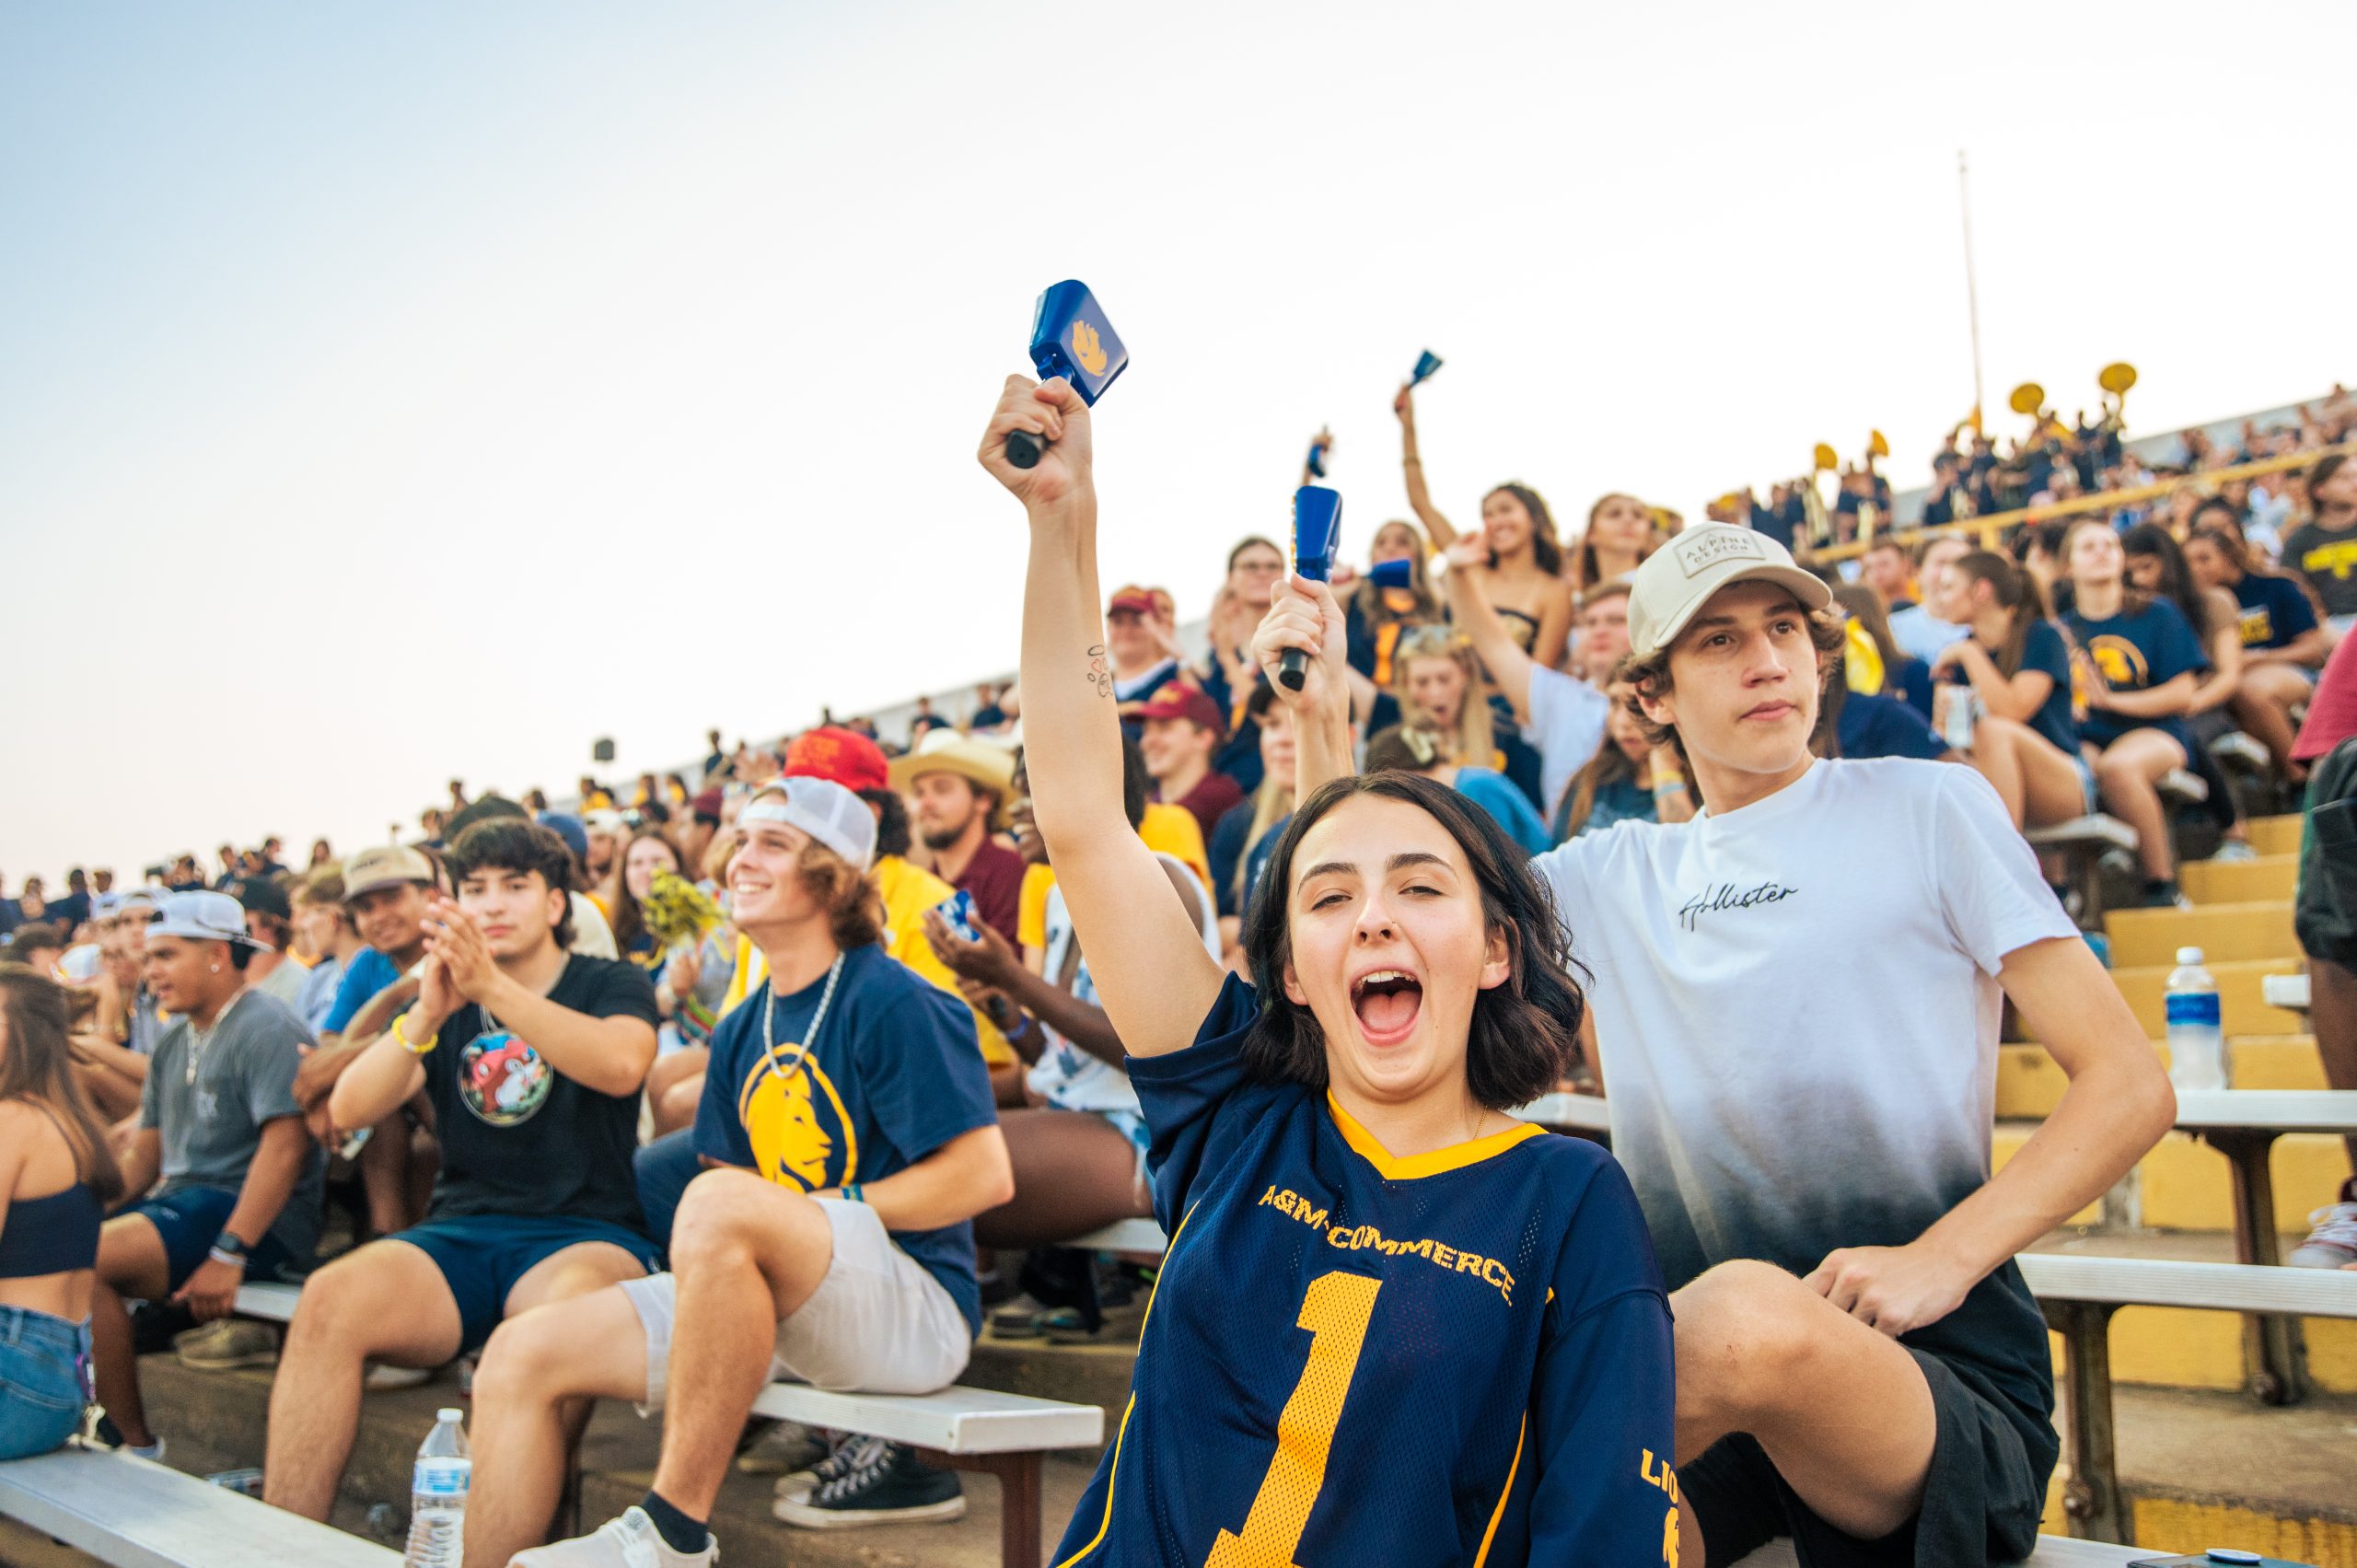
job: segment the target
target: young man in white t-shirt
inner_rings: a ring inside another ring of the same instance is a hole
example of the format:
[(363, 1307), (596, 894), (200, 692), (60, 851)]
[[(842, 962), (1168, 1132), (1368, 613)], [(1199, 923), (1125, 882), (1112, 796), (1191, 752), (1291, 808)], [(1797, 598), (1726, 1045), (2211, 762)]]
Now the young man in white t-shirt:
[[(1688, 1559), (1728, 1563), (1774, 1536), (1792, 1536), (1803, 1564), (1961, 1563), (2019, 1559), (2032, 1548), (2056, 1451), (2047, 1333), (2012, 1258), (2109, 1187), (2172, 1123), (2174, 1098), (2140, 1026), (2055, 901), (1990, 785), (1972, 771), (1904, 760), (1817, 761), (1807, 746), (1840, 636), (1825, 587), (1755, 530), (1708, 525), (1678, 535), (1634, 574), (1627, 668), (1642, 718), (1690, 765), (1703, 809), (1684, 824), (1622, 823), (1538, 858), (1585, 964), (1615, 1139), (1676, 1295), (1679, 1485)], [(2058, 1109), (2000, 1174), (1989, 1174), (1999, 1013), (2005, 996), (2073, 1081)], [(1256, 645), (1271, 664), (1289, 646), (1340, 663), (1342, 621), (1329, 594), (1298, 581), (1275, 602)], [(1299, 784), (1304, 795), (1349, 767), (1339, 714), (1303, 715)]]

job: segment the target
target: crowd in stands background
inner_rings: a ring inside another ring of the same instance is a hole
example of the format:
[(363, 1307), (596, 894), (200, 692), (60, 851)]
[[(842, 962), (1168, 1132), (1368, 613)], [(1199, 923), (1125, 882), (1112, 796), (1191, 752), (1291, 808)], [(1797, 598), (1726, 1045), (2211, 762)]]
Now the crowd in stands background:
[[(1155, 1208), (1147, 1115), (1033, 813), (1021, 691), (993, 680), (954, 707), (918, 699), (904, 737), (835, 717), (773, 744), (709, 742), (701, 767), (505, 796), (452, 782), (411, 841), (286, 860), (282, 840), (165, 857), (134, 879), (99, 867), (0, 887), (0, 1123), (12, 1131), (0, 1302), (68, 1323), (64, 1352), (91, 1354), (114, 1440), (159, 1452), (139, 1393), (130, 1300), (179, 1302), (200, 1321), (179, 1347), (192, 1366), (242, 1366), (280, 1353), (268, 1330), (225, 1317), (239, 1280), (309, 1276), (273, 1397), (266, 1483), (273, 1502), (325, 1516), (363, 1395), (479, 1352), (501, 1437), (481, 1476), (504, 1500), (469, 1517), (470, 1553), (529, 1547), (552, 1506), (568, 1414), (586, 1393), (659, 1403), (667, 1344), (749, 1335), (714, 1302), (765, 1285), (777, 1312), (745, 1351), (837, 1386), (921, 1389), (954, 1379), (986, 1309), (1001, 1333), (1092, 1333), (1120, 1279), (1039, 1252), (1019, 1280), (989, 1278), (991, 1249), (1039, 1249)], [(2357, 435), (2357, 398), (2333, 396), (2228, 443), (2189, 432), (2173, 463), (2142, 459), (2112, 412), (2000, 443), (1960, 426), (1934, 456), (1919, 542), (1890, 537), (1898, 501), (1870, 453), (1814, 505), (1797, 481), (1713, 501), (1706, 521), (1765, 533), (1832, 584), (1835, 678), (1810, 743), (1817, 757), (1939, 760), (1980, 774), (2014, 833), (2104, 809), (2135, 829), (2143, 901), (2180, 902), (2167, 775), (2202, 773), (2221, 857), (2248, 856), (2241, 801), (2350, 788), (2323, 761), (2357, 730), (2357, 472), (2335, 448)], [(1410, 519), (1387, 520), (1336, 575), (1352, 750), (1366, 771), (1417, 775), (1536, 856), (1630, 822), (1685, 822), (1702, 807), (1691, 759), (1631, 698), (1631, 576), (1684, 528), (1678, 515), (1616, 492), (1567, 529), (1529, 484), (1496, 483), (1451, 521), (1434, 496), (1475, 498), (1459, 476), (1428, 479), (1408, 390), (1396, 402)], [(1302, 716), (1266, 679), (1254, 644), (1288, 577), (1278, 542), (1248, 536), (1211, 573), (1203, 641), (1182, 635), (1172, 590), (1122, 584), (1105, 596), (1092, 678), (1120, 711), (1119, 823), (1141, 843), (1125, 874), (1170, 883), (1208, 974), (1247, 972), (1255, 900), (1295, 815)], [(862, 1441), (780, 1485), (781, 1518), (955, 1516), (958, 1483), (904, 1450)], [(726, 1465), (727, 1390), (675, 1386), (660, 1482), (640, 1518), (674, 1548), (693, 1539)], [(2303, 893), (2319, 1048), (2334, 1086), (2357, 1089), (2357, 935), (2315, 914)], [(2357, 1267), (2357, 1184), (2319, 1211), (2301, 1263)], [(863, 1290), (747, 1239), (800, 1229), (873, 1268)], [(1977, 519), (2175, 481), (2177, 487), (1977, 537)], [(2239, 730), (2270, 760), (2256, 787), (2223, 772), (2212, 748)], [(0, 1457), (63, 1439), (4, 1405)], [(871, 1045), (886, 1019), (930, 1042), (919, 1066)], [(2211, 484), (2205, 471), (2305, 454), (2310, 460)], [(851, 1356), (858, 1325), (899, 1324), (887, 1347)], [(389, 1297), (418, 1305), (396, 1323), (372, 1307)]]

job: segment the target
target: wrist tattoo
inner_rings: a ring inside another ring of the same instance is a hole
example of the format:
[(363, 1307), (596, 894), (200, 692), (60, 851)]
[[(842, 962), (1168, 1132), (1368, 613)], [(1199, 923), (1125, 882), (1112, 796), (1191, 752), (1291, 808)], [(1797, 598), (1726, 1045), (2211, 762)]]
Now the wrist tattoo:
[(1102, 698), (1111, 698), (1114, 694), (1114, 676), (1108, 661), (1106, 645), (1102, 645), (1089, 646), (1086, 656), (1089, 659), (1088, 679)]

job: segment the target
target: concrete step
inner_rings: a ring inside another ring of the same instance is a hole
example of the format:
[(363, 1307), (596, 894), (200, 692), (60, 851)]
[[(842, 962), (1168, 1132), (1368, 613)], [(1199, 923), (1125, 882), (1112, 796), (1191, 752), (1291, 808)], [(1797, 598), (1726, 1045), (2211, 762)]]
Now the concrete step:
[[(2131, 1225), (2154, 1230), (2232, 1233), (2231, 1172), (2223, 1155), (2188, 1133), (2172, 1132), (2141, 1160), (2122, 1190)], [(2271, 1157), (2277, 1229), (2306, 1235), (2308, 1214), (2329, 1202), (2350, 1171), (2345, 1144), (2340, 1138), (2319, 1134), (2289, 1134), (2275, 1141)], [(1993, 1142), (1993, 1166), (2000, 1169), (2037, 1130), (2034, 1123), (2000, 1122)], [(2106, 1222), (2103, 1205), (2097, 1202), (2071, 1218), (2074, 1226), (2094, 1227)]]
[[(2351, 1455), (2357, 1452), (2357, 1401), (2324, 1396), (2293, 1407), (2264, 1407), (2236, 1394), (2118, 1387), (2114, 1392), (2118, 1469), (2131, 1504), (2135, 1544), (2156, 1553), (2197, 1555), (2212, 1546), (2228, 1545), (2322, 1568), (2357, 1568), (2357, 1490), (2350, 1484)], [(2061, 1533), (2059, 1507), (2049, 1506), (2047, 1530)]]
[(2250, 842), (2262, 858), (2278, 855), (2296, 855), (2300, 849), (2303, 819), (2295, 813), (2250, 819), (2248, 825)]
[[(2248, 1036), (2229, 1038), (2234, 1087), (2240, 1089), (2325, 1090), (2331, 1086), (2325, 1079), (2313, 1035)], [(2000, 1046), (1995, 1113), (2000, 1120), (2041, 1120), (2051, 1113), (2068, 1083), (2067, 1077), (2041, 1046), (2025, 1044)], [(2165, 1040), (2154, 1041), (2156, 1056), (2165, 1069), (2170, 1061)]]
[[(2262, 976), (2304, 972), (2305, 962), (2296, 957), (2267, 960), (2214, 962), (2207, 965), (2220, 988), (2223, 1026), (2229, 1036), (2299, 1034), (2306, 1031), (2305, 1016), (2269, 1005), (2261, 993)], [(2115, 968), (2110, 973), (2149, 1038), (2162, 1038), (2165, 1033), (2165, 993), (2169, 965)]]
[(2302, 956), (2293, 923), (2293, 906), (2288, 897), (2282, 900), (2210, 904), (2190, 911), (2165, 909), (2112, 911), (2105, 918), (2115, 970), (2146, 967), (2173, 968), (2177, 949), (2187, 947), (2201, 947), (2207, 963), (2278, 959), (2296, 960)]
[(2261, 900), (2288, 900), (2295, 896), (2298, 861), (2297, 854), (2270, 854), (2247, 862), (2201, 861), (2187, 862), (2180, 866), (2180, 885), (2197, 906)]
[[(2116, 1382), (2184, 1389), (2236, 1391), (2246, 1381), (2240, 1317), (2232, 1313), (2142, 1307), (2121, 1308), (2113, 1318), (2110, 1342), (2113, 1375)], [(2034, 1251), (2112, 1257), (2145, 1257), (2215, 1262), (2235, 1262), (2231, 1236), (2064, 1230), (2039, 1240)], [(2323, 1396), (2357, 1395), (2357, 1319), (2302, 1319), (2305, 1363), (2312, 1388)], [(2304, 1226), (2280, 1239), (2286, 1251), (2306, 1234)], [(2061, 1340), (2053, 1340), (2060, 1372)], [(2357, 1493), (2348, 1499), (2357, 1518)]]

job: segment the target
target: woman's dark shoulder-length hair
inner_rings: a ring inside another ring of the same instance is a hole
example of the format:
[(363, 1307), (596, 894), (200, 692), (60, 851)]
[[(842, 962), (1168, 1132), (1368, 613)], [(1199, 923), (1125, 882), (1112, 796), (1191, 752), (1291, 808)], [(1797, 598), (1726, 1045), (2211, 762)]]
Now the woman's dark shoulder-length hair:
[(1279, 842), (1244, 922), (1243, 945), (1260, 1008), (1241, 1046), (1247, 1068), (1258, 1077), (1326, 1087), (1329, 1076), (1323, 1032), (1311, 1012), (1285, 996), (1283, 980), (1290, 956), (1290, 889), (1294, 859), (1303, 838), (1322, 818), (1348, 799), (1369, 796), (1412, 804), (1434, 819), (1457, 844), (1473, 872), (1488, 925), (1505, 934), (1512, 970), (1505, 983), (1479, 993), (1470, 1020), (1466, 1059), (1467, 1084), (1473, 1098), (1492, 1109), (1509, 1110), (1552, 1090), (1574, 1059), (1585, 1001), (1550, 891), (1530, 867), (1527, 856), (1480, 807), (1446, 785), (1416, 774), (1382, 771), (1329, 782), (1297, 807)]

